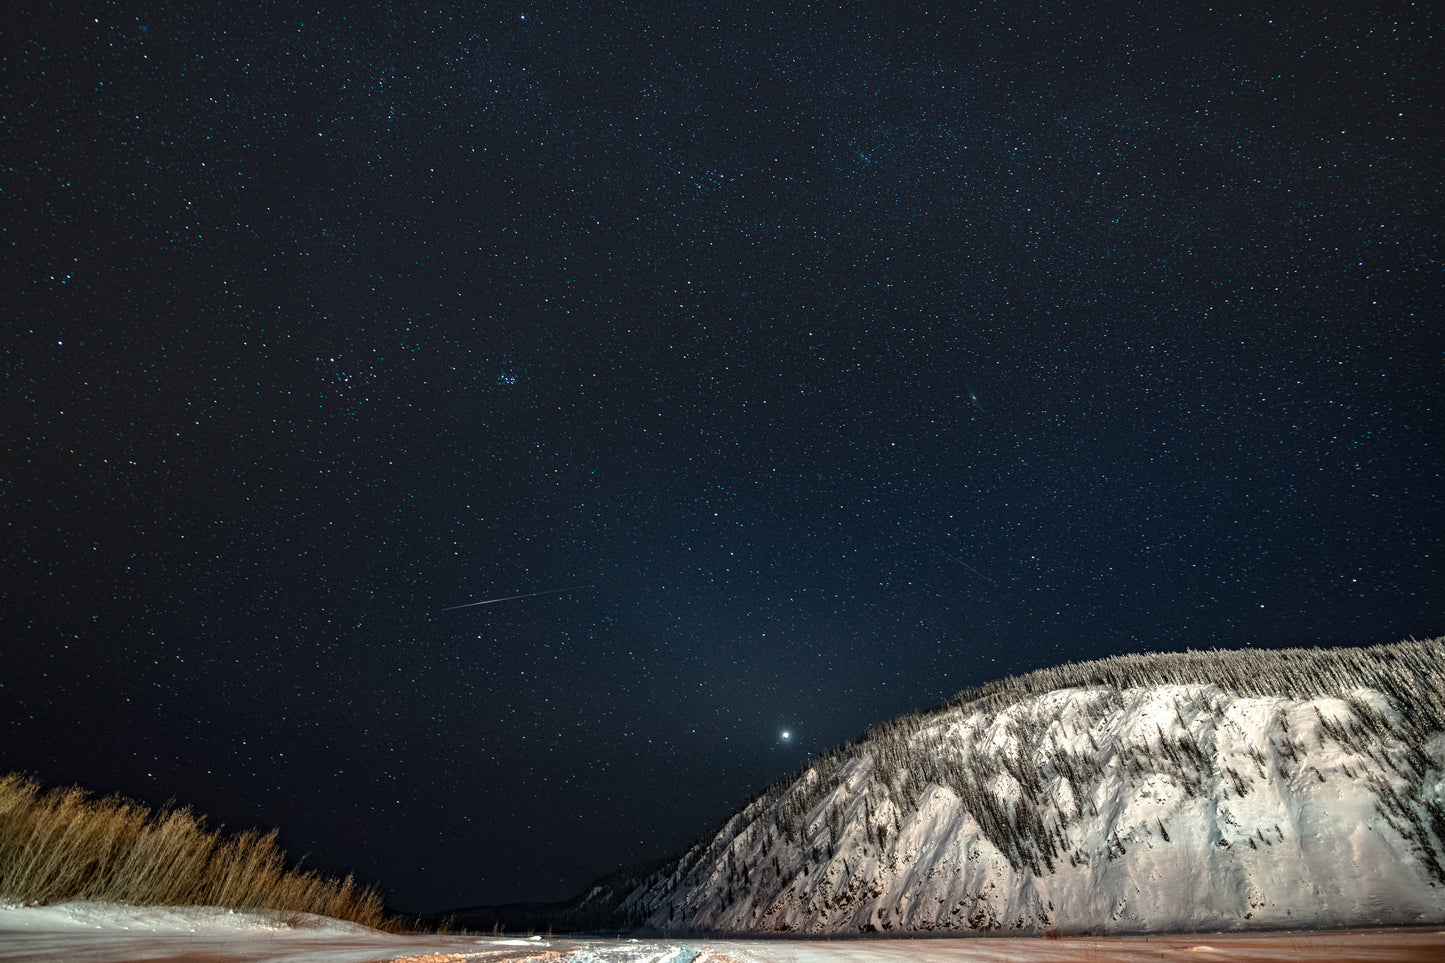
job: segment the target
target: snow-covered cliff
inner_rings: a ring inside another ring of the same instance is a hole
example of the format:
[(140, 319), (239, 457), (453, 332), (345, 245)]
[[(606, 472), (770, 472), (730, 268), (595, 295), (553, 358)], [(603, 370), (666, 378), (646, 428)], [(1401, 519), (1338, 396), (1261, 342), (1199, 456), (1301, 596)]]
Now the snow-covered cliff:
[(764, 792), (716, 832), (618, 898), (628, 919), (657, 930), (822, 933), (976, 931), (1127, 931), (1345, 925), (1445, 921), (1445, 639), (1363, 649), (1218, 652), (1125, 657), (1049, 670), (970, 691), (940, 710), (890, 722)]

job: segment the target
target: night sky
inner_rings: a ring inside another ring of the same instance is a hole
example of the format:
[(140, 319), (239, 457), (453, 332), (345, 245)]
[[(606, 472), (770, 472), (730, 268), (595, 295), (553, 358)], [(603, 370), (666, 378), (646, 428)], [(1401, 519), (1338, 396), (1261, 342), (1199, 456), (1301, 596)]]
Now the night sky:
[(596, 874), (677, 850), (815, 752), (1004, 673), (1124, 652), (1258, 645), (1364, 644), (1445, 634), (1442, 367), (1442, 21), (1428, 4), (939, 3), (547, 2), (400, 3), (20, 2), (0, 27), (0, 294), (4, 331), (0, 570), (0, 767), (160, 804), (173, 799), (231, 828), (280, 826), (287, 851), (326, 873), (354, 872), (409, 911), (574, 895)]

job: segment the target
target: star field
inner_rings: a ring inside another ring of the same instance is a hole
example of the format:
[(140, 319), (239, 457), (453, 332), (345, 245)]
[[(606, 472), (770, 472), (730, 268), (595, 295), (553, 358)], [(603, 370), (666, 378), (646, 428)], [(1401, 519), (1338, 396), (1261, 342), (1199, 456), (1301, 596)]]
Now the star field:
[(172, 798), (230, 826), (281, 826), (283, 846), (315, 868), (373, 881), (402, 910), (570, 896), (601, 872), (678, 850), (760, 788), (869, 726), (1003, 674), (1123, 652), (1257, 645), (1363, 644), (1442, 634), (1441, 163), (1439, 17), (1422, 4), (1216, 5), (561, 3), (245, 5), (203, 2), (26, 4), (0, 32), (0, 298), (5, 330), (0, 766), (161, 804)]

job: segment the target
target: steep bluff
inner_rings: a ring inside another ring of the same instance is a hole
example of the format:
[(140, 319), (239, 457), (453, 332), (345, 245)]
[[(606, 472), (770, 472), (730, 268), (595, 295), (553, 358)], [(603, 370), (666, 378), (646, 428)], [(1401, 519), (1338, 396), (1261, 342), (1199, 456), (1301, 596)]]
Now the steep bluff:
[(1360, 649), (1251, 650), (1131, 656), (1046, 670), (964, 693), (945, 707), (890, 722), (819, 758), (790, 780), (773, 785), (684, 854), (618, 892), (593, 891), (633, 924), (666, 931), (767, 932), (837, 934), (963, 931), (1131, 931), (1404, 923), (1445, 920), (1445, 639)]

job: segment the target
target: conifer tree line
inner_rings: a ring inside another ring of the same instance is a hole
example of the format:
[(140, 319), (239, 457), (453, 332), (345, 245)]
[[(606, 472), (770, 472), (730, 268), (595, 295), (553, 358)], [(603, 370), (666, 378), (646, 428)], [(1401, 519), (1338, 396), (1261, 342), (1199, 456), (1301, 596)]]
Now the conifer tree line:
[[(1348, 694), (1359, 688), (1379, 690), (1407, 713), (1418, 732), (1445, 730), (1445, 705), (1439, 696), (1445, 691), (1445, 637), (1423, 641), (1413, 640), (1368, 647), (1213, 650), (1119, 655), (1098, 660), (1051, 667), (987, 683), (960, 692), (945, 707), (971, 706), (983, 712), (995, 712), (1025, 697), (1063, 689), (1097, 687), (1120, 689), (1165, 685), (1212, 685), (1243, 696), (1279, 696), (1296, 700)], [(884, 726), (904, 725), (931, 712), (927, 711), (900, 718)]]

